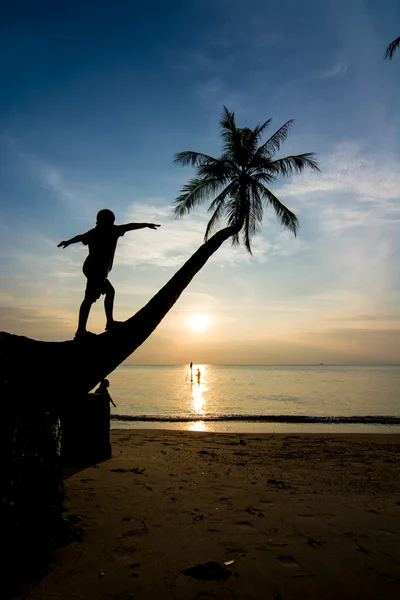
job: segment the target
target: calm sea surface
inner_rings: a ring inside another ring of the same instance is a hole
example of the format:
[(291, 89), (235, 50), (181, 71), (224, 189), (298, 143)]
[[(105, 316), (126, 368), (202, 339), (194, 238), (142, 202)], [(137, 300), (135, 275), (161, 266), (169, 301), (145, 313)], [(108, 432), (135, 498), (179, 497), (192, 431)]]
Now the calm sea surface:
[[(182, 366), (122, 366), (110, 375), (110, 392), (117, 407), (111, 407), (113, 416), (112, 427), (152, 427), (188, 429), (207, 431), (341, 431), (395, 431), (400, 433), (400, 417), (400, 366), (231, 366), (193, 365), (193, 382), (188, 365)], [(347, 423), (333, 419), (337, 417), (344, 417)], [(196, 376), (198, 368), (201, 374), (199, 382)]]

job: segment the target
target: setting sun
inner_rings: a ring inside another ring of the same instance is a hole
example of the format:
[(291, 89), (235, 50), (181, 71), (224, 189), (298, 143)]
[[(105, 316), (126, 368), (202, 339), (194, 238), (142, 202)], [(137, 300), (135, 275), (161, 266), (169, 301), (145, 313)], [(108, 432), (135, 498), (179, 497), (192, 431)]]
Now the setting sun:
[(210, 322), (210, 320), (208, 316), (203, 314), (192, 314), (187, 320), (187, 326), (193, 330), (196, 331), (202, 331), (207, 328)]

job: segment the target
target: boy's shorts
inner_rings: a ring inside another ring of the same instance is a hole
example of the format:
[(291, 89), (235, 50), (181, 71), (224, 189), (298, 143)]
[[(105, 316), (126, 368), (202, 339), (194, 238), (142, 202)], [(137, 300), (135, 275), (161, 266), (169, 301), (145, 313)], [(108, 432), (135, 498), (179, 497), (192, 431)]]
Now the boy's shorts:
[(85, 293), (85, 299), (95, 303), (101, 296), (114, 289), (108, 279), (106, 275), (100, 274), (91, 274), (88, 276), (87, 274), (87, 283)]

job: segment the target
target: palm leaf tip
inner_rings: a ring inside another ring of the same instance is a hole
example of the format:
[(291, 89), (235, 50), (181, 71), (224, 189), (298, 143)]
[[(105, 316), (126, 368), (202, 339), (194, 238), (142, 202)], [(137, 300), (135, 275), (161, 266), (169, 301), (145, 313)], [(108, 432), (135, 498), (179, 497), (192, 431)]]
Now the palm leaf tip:
[(393, 58), (394, 54), (400, 45), (400, 37), (398, 37), (390, 43), (386, 49), (385, 53), (384, 58), (387, 59), (391, 60)]
[(315, 157), (315, 153), (304, 153), (306, 154), (298, 155), (303, 159), (304, 163), (304, 167), (307, 167), (313, 170), (320, 172), (320, 169), (318, 165), (317, 161)]
[[(174, 217), (177, 218), (181, 218), (185, 215), (187, 211), (184, 205), (182, 204), (178, 204), (178, 206), (175, 206), (173, 210)], [(176, 203), (181, 202), (177, 199), (173, 202)]]
[(186, 166), (188, 165), (195, 166), (197, 162), (198, 158), (198, 153), (190, 151), (183, 151), (175, 154), (173, 160), (174, 164), (179, 165)]
[(222, 116), (221, 114), (220, 124), (222, 129), (222, 133), (228, 131), (232, 132), (236, 130), (235, 114), (234, 112), (229, 110), (225, 105), (223, 105)]

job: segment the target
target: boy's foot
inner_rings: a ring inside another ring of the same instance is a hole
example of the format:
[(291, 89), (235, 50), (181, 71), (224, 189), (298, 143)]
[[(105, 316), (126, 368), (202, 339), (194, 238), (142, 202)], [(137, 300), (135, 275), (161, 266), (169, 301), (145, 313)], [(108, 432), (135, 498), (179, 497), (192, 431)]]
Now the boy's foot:
[(105, 330), (109, 332), (112, 332), (120, 329), (124, 324), (124, 322), (120, 321), (113, 321), (108, 323), (107, 324)]
[(75, 340), (79, 340), (90, 339), (96, 337), (96, 334), (86, 330), (82, 330), (84, 331), (77, 331), (74, 338)]

